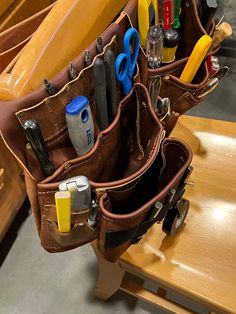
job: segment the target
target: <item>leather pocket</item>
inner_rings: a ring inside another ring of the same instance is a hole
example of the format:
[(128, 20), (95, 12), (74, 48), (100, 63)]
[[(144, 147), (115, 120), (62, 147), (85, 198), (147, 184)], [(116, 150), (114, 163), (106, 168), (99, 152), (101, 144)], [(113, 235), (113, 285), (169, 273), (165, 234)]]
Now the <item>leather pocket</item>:
[(162, 67), (156, 71), (154, 70), (150, 71), (151, 74), (148, 79), (148, 85), (154, 76), (159, 75), (161, 76), (161, 81), (160, 97), (169, 97), (171, 104), (171, 110), (181, 115), (189, 109), (201, 102), (204, 98), (198, 99), (193, 95), (196, 93), (205, 85), (209, 77), (209, 73), (208, 71), (206, 62), (203, 62), (198, 71), (192, 83), (191, 84), (183, 82), (179, 78), (186, 64), (187, 60), (184, 60), (184, 62), (179, 62), (175, 66), (174, 64), (170, 67), (168, 71), (164, 72)]
[(89, 226), (87, 221), (88, 215), (88, 210), (84, 212), (75, 212), (71, 213), (71, 231), (64, 233), (59, 232), (57, 224), (56, 216), (56, 212), (55, 205), (47, 205), (43, 210), (41, 220), (41, 229), (40, 236), (42, 245), (47, 251), (52, 252), (58, 252), (73, 249), (79, 245), (83, 245), (94, 240), (97, 236), (97, 230)]
[[(184, 183), (182, 180), (187, 169), (191, 162), (192, 156), (191, 152), (188, 146), (179, 140), (173, 139), (168, 139), (163, 144), (159, 154), (155, 161), (150, 168), (134, 186), (130, 189), (129, 193), (121, 187), (116, 190), (109, 191), (101, 197), (99, 202), (101, 213), (99, 228), (98, 248), (106, 259), (114, 262), (140, 235), (141, 225), (147, 223), (145, 222), (152, 214), (153, 208), (156, 202), (161, 202), (164, 208), (170, 199), (170, 191), (174, 189), (177, 191), (180, 185), (182, 187)], [(159, 222), (165, 217), (166, 212), (162, 216)]]
[[(45, 99), (37, 105), (22, 110), (17, 112), (16, 116), (23, 127), (26, 120), (32, 119), (36, 119), (41, 129), (50, 157), (54, 164), (55, 168), (57, 168), (66, 161), (76, 157), (75, 151), (69, 139), (64, 110), (67, 104), (78, 95), (85, 95), (89, 100), (95, 126), (95, 138), (99, 132), (96, 122), (96, 112), (94, 102), (93, 68), (93, 64), (97, 57), (103, 57), (104, 53), (107, 49), (112, 49), (117, 56), (117, 47), (116, 38), (114, 35), (109, 44), (104, 47), (104, 52), (98, 55), (90, 66), (85, 68), (81, 71), (76, 79), (66, 84), (58, 94)], [(32, 175), (38, 180), (42, 180), (42, 175), (39, 167), (37, 167), (38, 162), (35, 157), (32, 151), (27, 148), (25, 154), (27, 167)]]
[[(45, 209), (49, 205), (54, 203), (54, 195), (61, 181), (74, 176), (85, 175), (89, 180), (93, 190), (97, 195), (98, 199), (107, 189), (111, 190), (122, 185), (124, 189), (129, 190), (135, 184), (151, 165), (155, 159), (158, 153), (161, 141), (163, 137), (162, 127), (151, 107), (147, 89), (142, 84), (136, 84), (129, 95), (125, 97), (119, 105), (115, 119), (109, 127), (101, 132), (99, 134), (95, 145), (89, 153), (82, 157), (78, 157), (68, 161), (61, 165), (52, 176), (45, 179), (37, 184), (37, 193), (40, 210), (44, 213), (41, 216), (41, 229), (40, 236), (42, 240), (42, 245), (47, 249), (57, 251), (67, 249), (63, 243), (66, 242), (66, 235), (60, 236), (55, 232), (55, 224), (50, 224), (45, 214)], [(73, 245), (78, 246), (84, 243), (78, 235), (77, 240), (73, 240)], [(55, 247), (55, 241), (59, 241), (60, 238), (63, 242)], [(88, 237), (86, 241), (91, 241), (91, 234), (87, 232)], [(50, 233), (54, 234), (53, 238)]]

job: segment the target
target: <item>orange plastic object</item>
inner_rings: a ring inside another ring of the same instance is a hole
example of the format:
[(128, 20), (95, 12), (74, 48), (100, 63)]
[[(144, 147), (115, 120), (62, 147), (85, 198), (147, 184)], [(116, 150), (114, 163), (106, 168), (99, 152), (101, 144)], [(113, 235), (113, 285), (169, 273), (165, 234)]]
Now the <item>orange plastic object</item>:
[(105, 30), (119, 12), (120, 12), (127, 2), (127, 0), (90, 0), (90, 2), (83, 0), (58, 0), (53, 8), (37, 30), (32, 38), (25, 47), (23, 53), (21, 53), (10, 73), (4, 73), (0, 75), (0, 100), (10, 100), (28, 93), (41, 86), (44, 78), (50, 79), (86, 48)]

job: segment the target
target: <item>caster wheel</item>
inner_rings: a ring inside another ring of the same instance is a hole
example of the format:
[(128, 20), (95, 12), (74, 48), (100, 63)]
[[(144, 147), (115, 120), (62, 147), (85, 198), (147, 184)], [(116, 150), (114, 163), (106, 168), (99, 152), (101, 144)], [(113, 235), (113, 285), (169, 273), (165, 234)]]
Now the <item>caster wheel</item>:
[(178, 202), (175, 206), (168, 211), (165, 217), (163, 222), (162, 229), (166, 234), (171, 236), (175, 235), (178, 230), (184, 222), (188, 212), (190, 203), (189, 202), (189, 201), (185, 199), (182, 199), (178, 201)]

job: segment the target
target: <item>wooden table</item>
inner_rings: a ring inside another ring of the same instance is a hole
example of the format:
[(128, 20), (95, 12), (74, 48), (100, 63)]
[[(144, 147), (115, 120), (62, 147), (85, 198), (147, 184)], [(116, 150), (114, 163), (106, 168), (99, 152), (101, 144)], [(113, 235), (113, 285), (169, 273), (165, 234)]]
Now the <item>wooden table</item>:
[[(182, 230), (174, 237), (166, 236), (161, 230), (161, 225), (155, 225), (138, 245), (134, 245), (125, 252), (118, 262), (114, 264), (104, 261), (97, 251), (100, 268), (100, 274), (95, 293), (98, 298), (107, 299), (119, 288), (135, 296), (167, 309), (175, 313), (192, 313), (192, 312), (166, 299), (166, 290), (176, 292), (198, 302), (211, 311), (227, 313), (236, 313), (236, 123), (226, 122), (186, 116), (182, 116), (172, 136), (180, 138), (187, 142), (193, 151), (194, 157), (192, 163), (194, 170), (190, 178), (194, 185), (188, 187), (185, 196), (191, 203), (189, 212)], [(124, 272), (129, 272), (139, 277), (151, 280), (162, 287), (156, 294), (135, 283), (124, 279)]]

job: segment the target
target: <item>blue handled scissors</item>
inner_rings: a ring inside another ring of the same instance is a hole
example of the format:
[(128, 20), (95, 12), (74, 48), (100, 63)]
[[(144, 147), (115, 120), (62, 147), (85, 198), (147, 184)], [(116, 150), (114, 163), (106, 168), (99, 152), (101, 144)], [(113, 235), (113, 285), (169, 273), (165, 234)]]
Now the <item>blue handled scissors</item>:
[[(117, 80), (121, 83), (124, 96), (125, 95), (126, 95), (131, 91), (133, 83), (133, 77), (135, 73), (136, 65), (137, 60), (139, 52), (139, 47), (140, 41), (138, 31), (134, 28), (129, 28), (125, 34), (124, 39), (124, 53), (120, 53), (116, 59), (115, 65), (116, 71), (116, 76)], [(132, 54), (131, 47), (130, 48), (132, 37), (134, 41), (134, 50)]]

